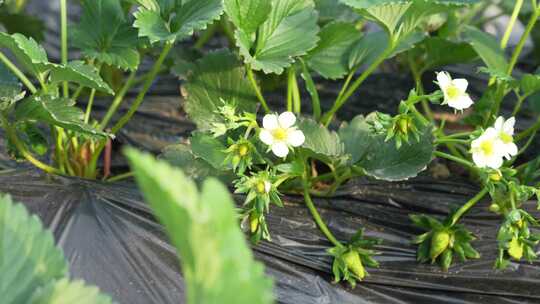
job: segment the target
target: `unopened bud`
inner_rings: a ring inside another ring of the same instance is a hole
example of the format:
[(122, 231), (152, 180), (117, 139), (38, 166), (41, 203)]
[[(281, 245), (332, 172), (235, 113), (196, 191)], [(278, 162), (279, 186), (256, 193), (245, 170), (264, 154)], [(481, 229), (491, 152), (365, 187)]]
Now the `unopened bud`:
[(351, 250), (344, 254), (343, 257), (348, 269), (353, 273), (360, 279), (363, 279), (366, 275), (366, 273), (358, 252), (354, 250)]
[(256, 213), (254, 212), (253, 211), (250, 215), (250, 229), (251, 233), (255, 233), (257, 230), (259, 226), (259, 219)]
[(430, 257), (433, 261), (434, 260), (447, 249), (450, 243), (450, 234), (446, 231), (439, 231), (435, 232), (432, 238), (431, 243)]
[(500, 206), (496, 203), (492, 203), (489, 207), (489, 209), (491, 212), (498, 213), (500, 212)]
[(238, 154), (241, 158), (242, 157), (246, 156), (249, 151), (249, 149), (247, 145), (243, 144), (238, 147)]
[(510, 256), (516, 260), (520, 260), (522, 258), (523, 254), (523, 246), (519, 241), (518, 239), (514, 237), (510, 242), (509, 244), (508, 253)]

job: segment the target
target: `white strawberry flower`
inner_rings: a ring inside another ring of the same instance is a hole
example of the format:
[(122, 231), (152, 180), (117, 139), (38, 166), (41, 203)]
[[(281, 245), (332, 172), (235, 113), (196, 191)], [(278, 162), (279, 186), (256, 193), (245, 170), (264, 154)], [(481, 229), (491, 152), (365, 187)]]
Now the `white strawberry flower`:
[(299, 147), (304, 143), (305, 139), (303, 132), (295, 127), (296, 119), (295, 115), (291, 112), (285, 112), (279, 115), (273, 114), (268, 114), (263, 117), (263, 128), (260, 132), (259, 137), (262, 142), (268, 145), (274, 154), (279, 157), (285, 157), (288, 155), (290, 147)]
[(512, 117), (506, 120), (502, 116), (497, 118), (494, 127), (497, 131), (499, 135), (499, 137), (502, 142), (504, 147), (503, 150), (504, 157), (510, 160), (514, 156), (518, 155), (518, 146), (514, 143), (513, 139), (515, 122), (515, 118)]
[(443, 104), (447, 104), (456, 110), (463, 110), (471, 107), (474, 103), (468, 94), (467, 95), (468, 81), (465, 79), (452, 79), (448, 72), (438, 72), (437, 75), (437, 82), (439, 86), (443, 92), (444, 96), (444, 100)]
[(480, 168), (488, 167), (494, 169), (498, 169), (502, 166), (503, 162), (504, 152), (504, 144), (499, 137), (499, 132), (494, 128), (488, 128), (482, 135), (471, 143), (471, 149), (474, 163)]

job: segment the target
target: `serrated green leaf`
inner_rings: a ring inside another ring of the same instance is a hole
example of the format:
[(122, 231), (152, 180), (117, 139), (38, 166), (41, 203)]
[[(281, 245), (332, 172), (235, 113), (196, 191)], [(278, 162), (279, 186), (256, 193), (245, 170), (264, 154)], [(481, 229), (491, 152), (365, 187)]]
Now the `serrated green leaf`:
[(210, 164), (216, 169), (224, 169), (225, 165), (224, 162), (227, 155), (225, 151), (226, 147), (222, 142), (208, 133), (198, 132), (194, 132), (190, 140), (191, 142), (191, 148), (194, 155), (204, 160)]
[(43, 47), (38, 44), (33, 38), (28, 38), (18, 33), (10, 35), (0, 32), (0, 48), (6, 48), (10, 50), (16, 58), (19, 64), (23, 66), (26, 70), (35, 76), (39, 76), (41, 73), (49, 68), (49, 63), (46, 52)]
[(379, 5), (372, 6), (359, 10), (359, 13), (366, 18), (377, 23), (383, 27), (388, 33), (394, 33), (398, 25), (402, 18), (406, 13), (410, 6), (411, 6), (412, 2), (401, 2), (393, 1), (390, 3)]
[(259, 262), (255, 262), (238, 224), (233, 201), (225, 186), (214, 179), (207, 180), (199, 191), (193, 182), (188, 179), (180, 170), (174, 169), (162, 162), (155, 161), (151, 156), (142, 154), (130, 149), (126, 154), (134, 171), (138, 183), (155, 214), (164, 226), (181, 259), (187, 291), (187, 303), (222, 303), (255, 304), (272, 303), (272, 281), (264, 276), (263, 266)]
[(171, 165), (180, 168), (186, 175), (195, 180), (200, 181), (210, 176), (217, 177), (223, 174), (217, 170), (210, 164), (201, 158), (196, 158), (190, 146), (185, 144), (178, 144), (166, 147), (160, 155), (159, 158), (165, 161)]
[(15, 75), (12, 74), (4, 64), (0, 62), (0, 111), (4, 111), (11, 107), (14, 103), (22, 99), (25, 94), (22, 90), (22, 86), (19, 82)]
[(527, 96), (535, 93), (539, 91), (540, 91), (540, 75), (526, 74), (521, 78), (520, 82), (520, 86), (522, 93), (522, 94)]
[(448, 65), (468, 62), (472, 60), (477, 56), (470, 44), (466, 43), (455, 42), (436, 37), (428, 37), (419, 47), (425, 56), (422, 70), (424, 72), (428, 70)]
[(84, 114), (79, 108), (75, 107), (73, 102), (68, 99), (54, 97), (45, 95), (46, 96), (31, 96), (18, 103), (15, 113), (16, 119), (19, 121), (36, 121), (56, 126), (85, 135), (101, 137), (106, 137), (107, 134), (97, 130), (89, 125), (84, 123), (83, 118)]
[(57, 84), (65, 81), (79, 84), (85, 87), (90, 88), (113, 95), (113, 91), (107, 83), (105, 83), (95, 68), (80, 61), (72, 61), (65, 65), (53, 65), (50, 71), (50, 82)]
[(342, 126), (340, 130), (340, 135), (345, 145), (345, 151), (351, 155), (351, 159), (356, 161), (355, 163), (364, 168), (367, 174), (378, 179), (392, 181), (408, 179), (417, 176), (418, 172), (424, 171), (433, 158), (434, 149), (433, 138), (430, 127), (425, 128), (420, 136), (420, 141), (412, 140), (408, 143), (403, 144), (400, 149), (397, 149), (394, 140), (386, 141), (386, 134), (377, 133), (373, 130), (371, 121), (376, 120), (376, 115), (372, 114), (365, 118), (362, 116), (358, 116), (349, 124)]
[(357, 43), (361, 36), (360, 32), (356, 28), (354, 24), (343, 22), (334, 22), (326, 25), (320, 32), (320, 41), (316, 48), (309, 52), (306, 58), (309, 67), (324, 77), (331, 79), (337, 79), (342, 77), (349, 72), (348, 60), (350, 52), (354, 44)]
[(268, 0), (224, 0), (225, 11), (236, 27), (243, 32), (248, 35), (255, 33), (261, 24), (265, 22), (272, 8), (272, 2)]
[(49, 283), (48, 285), (36, 291), (28, 303), (31, 304), (65, 304), (69, 303), (86, 304), (111, 304), (112, 302), (110, 297), (101, 293), (97, 287), (85, 285), (84, 281), (70, 281), (67, 279), (61, 279), (61, 280)]
[(205, 29), (212, 21), (219, 19), (223, 12), (222, 0), (189, 0), (185, 1), (169, 0), (146, 0), (138, 2), (143, 4), (134, 15), (136, 19), (133, 26), (139, 29), (139, 36), (147, 37), (151, 43), (162, 42), (172, 42), (181, 40), (190, 36), (196, 31)]
[(221, 117), (217, 112), (219, 107), (225, 104), (234, 105), (238, 112), (255, 112), (257, 105), (257, 100), (252, 88), (245, 76), (245, 70), (233, 54), (225, 50), (209, 54), (197, 62), (194, 67), (192, 73), (188, 75), (186, 83), (182, 88), (182, 93), (185, 99), (184, 107), (191, 120), (195, 122), (199, 130), (208, 130), (212, 127), (212, 123), (221, 121)]
[(3, 195), (0, 199), (0, 292), (3, 304), (11, 304), (28, 303), (33, 292), (37, 289), (53, 280), (59, 279), (67, 275), (68, 268), (61, 251), (55, 247), (52, 233), (45, 231), (37, 216), (30, 216), (26, 209), (20, 204), (14, 204), (10, 198)]
[(71, 41), (75, 47), (81, 49), (84, 55), (91, 59), (126, 70), (134, 70), (138, 67), (140, 60), (139, 52), (137, 50), (137, 42), (138, 44), (137, 31), (128, 23), (121, 6), (120, 0), (85, 0), (82, 2), (83, 12), (80, 23), (75, 26), (71, 31), (72, 35)]
[(356, 9), (365, 9), (380, 6), (395, 4), (406, 3), (411, 1), (409, 0), (339, 0), (339, 1)]
[(388, 46), (389, 41), (387, 32), (382, 31), (378, 31), (367, 34), (363, 37), (360, 40), (352, 49), (349, 58), (349, 68), (354, 69), (358, 67), (363, 64), (369, 65), (374, 61), (380, 56), (381, 50), (385, 50)]
[(256, 40), (246, 33), (241, 30), (237, 30), (235, 34), (240, 51), (246, 62), (255, 70), (261, 70), (268, 74), (271, 73), (280, 74), (294, 62), (294, 57), (305, 55), (310, 50), (316, 46), (318, 39), (317, 34), (319, 30), (317, 23), (317, 13), (314, 8), (313, 0), (271, 0), (272, 5), (272, 9), (266, 21), (260, 26)]
[(348, 6), (340, 2), (340, 0), (314, 0), (316, 8), (319, 13), (319, 19), (323, 21), (336, 21), (353, 22), (359, 19), (357, 14)]
[(305, 134), (305, 142), (301, 147), (308, 150), (316, 155), (335, 160), (336, 157), (343, 156), (344, 152), (344, 147), (337, 133), (329, 130), (321, 124), (310, 118), (300, 118), (298, 124), (298, 128)]
[(473, 27), (469, 26), (465, 28), (465, 38), (471, 45), (479, 56), (487, 66), (489, 69), (501, 72), (502, 73), (506, 73), (508, 68), (508, 62), (504, 53), (495, 37), (487, 33), (481, 31)]

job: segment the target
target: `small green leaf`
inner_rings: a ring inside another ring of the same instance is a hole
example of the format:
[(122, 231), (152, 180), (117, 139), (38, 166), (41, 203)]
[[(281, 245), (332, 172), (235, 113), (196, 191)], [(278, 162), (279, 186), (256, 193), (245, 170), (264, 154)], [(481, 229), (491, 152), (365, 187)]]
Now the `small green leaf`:
[(42, 224), (36, 216), (31, 216), (22, 205), (13, 203), (10, 197), (0, 196), (0, 205), (0, 292), (3, 304), (11, 304), (28, 303), (33, 292), (51, 281), (62, 278), (67, 275), (68, 267), (60, 250), (55, 247), (52, 233), (44, 230)]
[(133, 26), (139, 29), (139, 36), (147, 37), (151, 43), (162, 42), (173, 42), (181, 40), (190, 36), (196, 31), (205, 29), (212, 21), (219, 19), (223, 12), (222, 0), (194, 0), (182, 1), (160, 0), (138, 0), (142, 5), (134, 15), (136, 19)]
[(521, 78), (520, 82), (520, 86), (522, 93), (522, 94), (527, 96), (535, 93), (539, 91), (540, 91), (540, 75), (526, 74)]
[(216, 169), (224, 169), (224, 162), (227, 156), (226, 151), (226, 146), (220, 141), (208, 133), (198, 132), (194, 132), (191, 138), (191, 145), (192, 151), (194, 155), (203, 159), (210, 164)]
[(80, 85), (113, 95), (114, 93), (107, 83), (105, 83), (95, 68), (80, 61), (69, 62), (67, 65), (53, 65), (53, 66), (50, 72), (50, 82), (57, 84), (65, 81), (80, 84)]
[(470, 44), (466, 43), (455, 42), (436, 37), (428, 37), (419, 47), (421, 53), (425, 54), (425, 58), (422, 69), (424, 71), (448, 65), (468, 62), (472, 60), (477, 56)]
[(43, 288), (37, 290), (33, 295), (31, 299), (28, 303), (31, 304), (55, 304), (66, 303), (89, 304), (112, 304), (112, 301), (110, 297), (101, 293), (97, 287), (85, 285), (84, 281), (70, 281), (67, 279), (62, 279), (58, 281), (49, 283), (48, 285)]
[(316, 155), (335, 160), (336, 157), (343, 156), (344, 152), (344, 147), (337, 133), (329, 130), (321, 124), (310, 118), (301, 118), (298, 123), (298, 128), (305, 134), (305, 141), (301, 148), (307, 149)]
[(193, 155), (191, 147), (185, 144), (179, 144), (175, 145), (172, 145), (165, 148), (160, 155), (159, 158), (167, 162), (173, 166), (182, 169), (186, 175), (193, 179), (198, 181), (211, 176), (218, 176), (219, 174), (213, 166), (201, 158), (197, 158)]
[(193, 182), (187, 178), (182, 171), (172, 168), (165, 163), (154, 160), (151, 156), (142, 154), (133, 150), (128, 150), (126, 154), (135, 173), (137, 181), (156, 216), (165, 227), (173, 245), (177, 248), (184, 272), (187, 294), (187, 303), (222, 303), (255, 304), (272, 303), (272, 281), (265, 277), (262, 264), (256, 262), (239, 227), (234, 203), (226, 187), (214, 179), (207, 180), (199, 191)]
[(54, 97), (45, 95), (46, 96), (33, 96), (25, 99), (18, 104), (15, 115), (17, 120), (22, 121), (36, 121), (64, 128), (64, 129), (91, 136), (106, 137), (107, 134), (99, 131), (84, 123), (83, 118), (84, 114), (79, 108), (75, 107), (73, 102), (67, 99)]
[(0, 48), (6, 48), (10, 50), (16, 58), (19, 63), (29, 72), (38, 77), (41, 73), (49, 68), (49, 63), (46, 52), (43, 47), (38, 44), (33, 38), (28, 38), (20, 34), (15, 34), (9, 35), (0, 31)]
[[(375, 22), (382, 26), (388, 33), (394, 34), (398, 25), (402, 18), (406, 13), (410, 6), (411, 6), (412, 2), (408, 1), (376, 1), (379, 2), (386, 2), (383, 4), (371, 5), (368, 7), (363, 8), (359, 7), (354, 7), (361, 10), (357, 11), (367, 19)], [(362, 0), (357, 2), (363, 2)]]
[(197, 62), (193, 68), (192, 73), (188, 74), (186, 83), (182, 88), (182, 93), (185, 99), (185, 110), (188, 114), (191, 120), (195, 122), (199, 130), (209, 130), (214, 122), (221, 122), (221, 117), (218, 112), (218, 108), (226, 104), (234, 106), (238, 112), (255, 112), (257, 105), (257, 100), (252, 88), (245, 76), (245, 70), (233, 54), (225, 50), (211, 53), (206, 56)]
[(11, 107), (14, 103), (22, 99), (26, 93), (22, 91), (22, 86), (19, 82), (17, 78), (10, 72), (4, 64), (0, 62), (0, 111), (4, 111)]
[(497, 40), (495, 37), (487, 33), (481, 31), (473, 27), (467, 26), (464, 33), (466, 40), (469, 42), (476, 52), (482, 59), (489, 69), (501, 72), (506, 74), (508, 67), (508, 63), (506, 57)]
[(324, 77), (331, 79), (337, 79), (342, 77), (349, 72), (348, 59), (353, 45), (360, 39), (361, 35), (353, 24), (344, 22), (333, 22), (326, 25), (320, 32), (320, 41), (316, 48), (309, 52), (306, 59), (309, 67)]
[(248, 35), (255, 33), (261, 24), (265, 22), (272, 8), (272, 2), (268, 0), (224, 0), (225, 11), (235, 26), (243, 32)]
[(267, 19), (259, 28), (256, 39), (241, 30), (237, 30), (235, 34), (240, 51), (246, 63), (250, 65), (253, 70), (261, 70), (268, 74), (270, 73), (281, 74), (285, 68), (289, 67), (294, 61), (294, 57), (302, 56), (317, 45), (318, 38), (317, 13), (314, 8), (313, 0), (271, 0), (272, 5), (272, 9)]
[(137, 32), (127, 21), (121, 5), (120, 0), (84, 0), (82, 4), (83, 10), (80, 23), (71, 30), (72, 36), (71, 40), (74, 46), (82, 50), (83, 54), (87, 57), (125, 70), (134, 70), (138, 67), (140, 60), (139, 52), (137, 50), (137, 42), (138, 44)]

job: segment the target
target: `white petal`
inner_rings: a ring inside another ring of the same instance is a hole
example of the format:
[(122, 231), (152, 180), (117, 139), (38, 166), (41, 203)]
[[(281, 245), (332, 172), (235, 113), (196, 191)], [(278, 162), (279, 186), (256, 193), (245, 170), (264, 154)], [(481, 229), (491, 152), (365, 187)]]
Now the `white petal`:
[(272, 145), (274, 142), (273, 136), (272, 136), (271, 132), (265, 129), (263, 129), (260, 131), (259, 138), (263, 143), (264, 143), (268, 145)]
[(296, 120), (296, 119), (295, 115), (291, 112), (285, 112), (281, 114), (280, 114), (278, 119), (280, 127), (286, 129), (291, 127), (295, 124)]
[(273, 153), (278, 157), (279, 157), (283, 158), (287, 156), (289, 151), (288, 147), (285, 143), (281, 142), (277, 142), (273, 144), (272, 144), (271, 148)]
[(511, 117), (510, 119), (506, 120), (506, 123), (505, 121), (502, 129), (505, 133), (509, 135), (513, 135), (514, 133), (515, 121), (516, 123), (515, 117)]
[(438, 84), (443, 91), (450, 85), (451, 85), (452, 80), (450, 76), (447, 72), (441, 72), (437, 73), (437, 80)]
[(302, 145), (304, 143), (305, 139), (305, 137), (302, 131), (300, 130), (294, 130), (288, 134), (287, 143), (292, 146), (294, 147), (298, 147)]
[(494, 128), (498, 130), (499, 132), (503, 130), (504, 121), (504, 117), (501, 116), (497, 118), (494, 125)]
[(277, 115), (273, 114), (268, 114), (264, 116), (263, 121), (263, 128), (270, 130), (273, 130), (279, 127), (278, 119)]
[(265, 193), (269, 193), (271, 189), (272, 185), (270, 182), (266, 181), (264, 181)]
[(493, 169), (498, 169), (502, 166), (503, 162), (503, 157), (493, 156), (487, 159), (487, 166)]
[(475, 152), (474, 154), (473, 152), (473, 160), (476, 166), (480, 168), (482, 168), (486, 167), (486, 161), (484, 156), (479, 152)]
[(454, 79), (452, 82), (452, 84), (458, 88), (461, 92), (465, 93), (467, 91), (468, 85), (468, 81), (465, 79), (461, 78), (459, 79)]
[(514, 143), (510, 143), (505, 145), (505, 151), (508, 155), (512, 156), (516, 156), (518, 153), (518, 148), (516, 144)]
[(457, 110), (463, 110), (469, 108), (473, 103), (472, 99), (466, 94), (465, 94), (453, 99), (448, 99), (448, 105), (453, 108)]
[(495, 128), (491, 127), (487, 129), (486, 129), (482, 135), (481, 138), (486, 139), (494, 139), (498, 138), (499, 134), (499, 133)]

